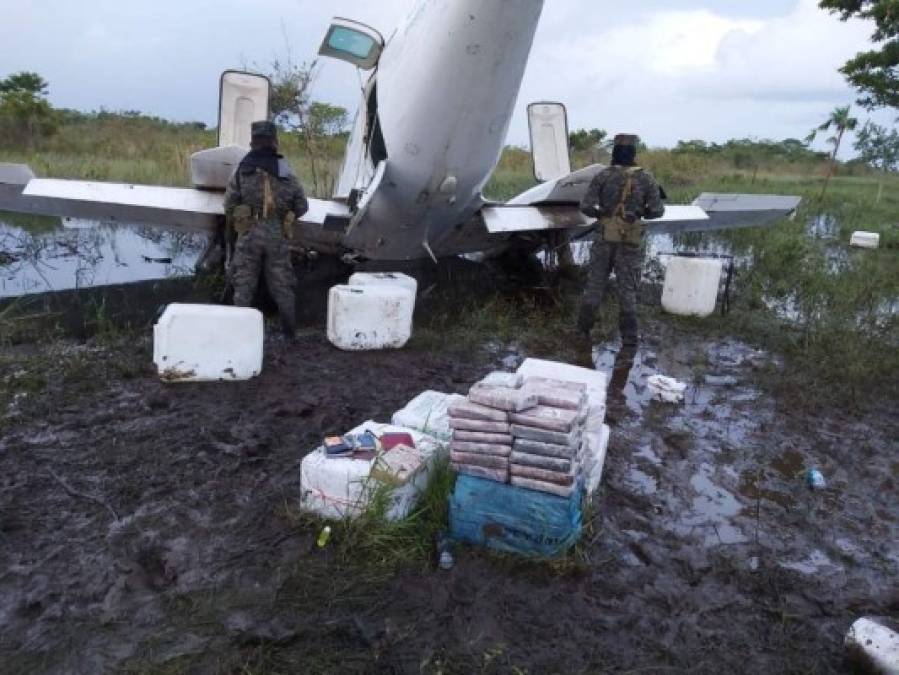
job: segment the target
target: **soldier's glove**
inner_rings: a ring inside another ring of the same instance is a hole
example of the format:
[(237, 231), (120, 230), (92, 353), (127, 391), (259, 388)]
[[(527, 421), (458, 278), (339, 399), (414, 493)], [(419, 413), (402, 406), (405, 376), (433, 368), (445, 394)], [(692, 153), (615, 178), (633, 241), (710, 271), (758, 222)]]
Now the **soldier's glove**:
[(596, 320), (597, 308), (595, 304), (584, 301), (581, 305), (577, 321), (577, 329), (584, 337), (589, 339), (591, 331)]

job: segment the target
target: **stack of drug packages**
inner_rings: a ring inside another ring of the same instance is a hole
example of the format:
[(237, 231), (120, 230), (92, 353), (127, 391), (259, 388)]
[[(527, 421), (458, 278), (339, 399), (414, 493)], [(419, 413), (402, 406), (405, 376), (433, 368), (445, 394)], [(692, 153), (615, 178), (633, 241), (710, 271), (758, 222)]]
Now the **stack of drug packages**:
[(538, 407), (511, 416), (512, 423), (513, 449), (511, 457), (511, 485), (548, 493), (568, 498), (580, 488), (584, 451), (584, 425), (587, 418), (587, 399), (584, 384), (534, 377), (524, 379), (524, 389), (537, 397)]
[(539, 377), (526, 378), (517, 373), (494, 373), (472, 387), (466, 400), (454, 403), (449, 409), (453, 439), (450, 447), (452, 466), (458, 473), (565, 497), (571, 496), (578, 488), (584, 422), (586, 417), (585, 385)]

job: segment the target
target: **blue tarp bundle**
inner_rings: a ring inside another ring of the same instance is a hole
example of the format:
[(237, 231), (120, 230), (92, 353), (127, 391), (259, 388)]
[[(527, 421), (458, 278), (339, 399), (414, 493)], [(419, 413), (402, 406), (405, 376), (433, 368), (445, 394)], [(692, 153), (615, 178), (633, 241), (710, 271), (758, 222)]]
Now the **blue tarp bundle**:
[(578, 490), (569, 499), (464, 475), (459, 475), (449, 502), (450, 535), (453, 539), (502, 551), (535, 557), (557, 557), (573, 546), (580, 536), (582, 524), (582, 491)]

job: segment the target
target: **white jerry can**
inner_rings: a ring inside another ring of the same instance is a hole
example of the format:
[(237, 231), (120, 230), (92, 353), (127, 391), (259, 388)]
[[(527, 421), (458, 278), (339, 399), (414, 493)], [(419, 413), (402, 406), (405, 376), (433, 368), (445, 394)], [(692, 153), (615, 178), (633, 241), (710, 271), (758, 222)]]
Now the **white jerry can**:
[(329, 341), (341, 350), (358, 351), (397, 348), (402, 348), (411, 338), (415, 296), (407, 287), (390, 284), (375, 284), (367, 286), (336, 286), (331, 289), (329, 296), (327, 333)]
[(162, 379), (169, 382), (247, 381), (262, 372), (263, 356), (264, 324), (263, 315), (256, 309), (208, 305), (184, 304), (169, 304), (154, 327), (154, 362)]
[(662, 298), (662, 307), (666, 312), (677, 315), (707, 317), (714, 313), (723, 269), (723, 262), (719, 259), (679, 257), (671, 257), (667, 267)]
[(853, 233), (851, 238), (850, 245), (854, 247), (870, 249), (875, 249), (879, 248), (880, 242), (880, 234), (870, 232), (858, 231)]
[(348, 285), (353, 286), (388, 285), (393, 285), (405, 288), (411, 291), (414, 298), (417, 294), (418, 286), (417, 280), (405, 274), (388, 272), (384, 273), (369, 273), (359, 272), (352, 275), (349, 279)]

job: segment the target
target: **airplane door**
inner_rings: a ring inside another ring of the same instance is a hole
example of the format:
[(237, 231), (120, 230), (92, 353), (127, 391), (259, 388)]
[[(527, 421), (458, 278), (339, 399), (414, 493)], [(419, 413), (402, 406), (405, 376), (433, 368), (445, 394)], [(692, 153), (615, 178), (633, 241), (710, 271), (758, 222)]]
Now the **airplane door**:
[(234, 70), (223, 72), (220, 82), (219, 118), (218, 127), (218, 147), (233, 146), (249, 149), (252, 122), (269, 119), (270, 105), (270, 80), (265, 76)]
[(539, 102), (528, 105), (528, 114), (535, 178), (541, 182), (547, 182), (567, 175), (571, 173), (567, 116), (567, 111), (562, 103)]
[(364, 24), (354, 21), (337, 17), (333, 19), (332, 23), (319, 50), (319, 54), (348, 62), (364, 70), (371, 70), (376, 66), (384, 47), (384, 39), (378, 31)]

